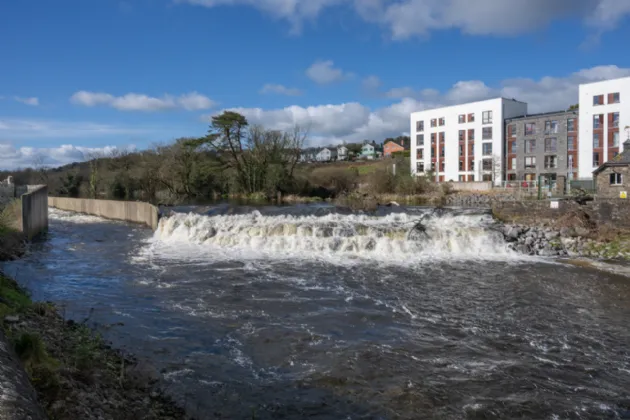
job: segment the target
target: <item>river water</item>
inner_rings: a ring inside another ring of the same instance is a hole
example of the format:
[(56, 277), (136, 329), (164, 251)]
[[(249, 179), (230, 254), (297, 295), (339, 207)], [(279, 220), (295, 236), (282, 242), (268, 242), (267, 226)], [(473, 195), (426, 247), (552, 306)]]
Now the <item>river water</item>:
[[(139, 226), (51, 210), (49, 240), (36, 245), (25, 259), (4, 264), (3, 268), (32, 290), (35, 298), (54, 301), (63, 306), (66, 317), (95, 324), (113, 344), (150, 361), (162, 374), (164, 386), (197, 418), (262, 419), (424, 419), (486, 419), (490, 418), (557, 419), (630, 418), (630, 278), (513, 253), (494, 229), (490, 215), (468, 211), (430, 211), (418, 208), (382, 209), (375, 215), (350, 214), (322, 206), (248, 208), (220, 205), (187, 208), (162, 221), (155, 234)], [(412, 228), (421, 219), (423, 229)]]

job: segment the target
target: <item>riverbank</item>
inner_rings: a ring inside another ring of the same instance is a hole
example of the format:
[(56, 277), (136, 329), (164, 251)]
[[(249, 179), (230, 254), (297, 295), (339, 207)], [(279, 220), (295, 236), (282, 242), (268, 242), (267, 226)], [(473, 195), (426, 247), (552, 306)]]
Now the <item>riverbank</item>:
[(54, 304), (47, 302), (33, 302), (26, 291), (19, 286), (16, 281), (0, 272), (0, 318), (6, 342), (12, 346), (23, 365), (36, 392), (40, 404), (50, 419), (185, 419), (185, 412), (172, 400), (163, 394), (157, 386), (159, 374), (149, 366), (138, 362), (131, 355), (123, 354), (106, 343), (99, 334), (88, 328), (86, 324), (64, 319)]

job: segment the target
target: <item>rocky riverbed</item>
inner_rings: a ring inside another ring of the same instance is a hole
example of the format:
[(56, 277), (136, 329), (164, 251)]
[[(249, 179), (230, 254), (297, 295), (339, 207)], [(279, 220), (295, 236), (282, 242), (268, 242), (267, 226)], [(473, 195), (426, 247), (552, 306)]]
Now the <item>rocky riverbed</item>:
[(536, 227), (513, 224), (506, 224), (500, 228), (506, 240), (510, 243), (510, 247), (518, 252), (529, 255), (535, 255), (552, 257), (557, 256), (615, 259), (630, 259), (630, 242), (617, 238), (606, 242), (595, 239), (596, 233), (582, 227), (565, 227), (558, 229), (547, 227)]

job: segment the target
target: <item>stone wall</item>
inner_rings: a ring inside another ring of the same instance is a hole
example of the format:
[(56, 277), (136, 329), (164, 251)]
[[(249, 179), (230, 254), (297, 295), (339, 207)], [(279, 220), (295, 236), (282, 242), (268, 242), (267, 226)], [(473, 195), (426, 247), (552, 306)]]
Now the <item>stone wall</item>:
[(29, 240), (38, 235), (48, 230), (48, 189), (46, 185), (29, 186), (26, 193), (21, 196), (22, 211), (21, 212), (21, 221), (22, 231)]
[(581, 205), (571, 200), (559, 200), (555, 202), (557, 206), (551, 204), (555, 201), (541, 200), (523, 201), (495, 201), (491, 206), (494, 216), (506, 222), (536, 225), (544, 223), (552, 223), (561, 217), (570, 213), (583, 212), (594, 222), (599, 226), (607, 225), (630, 230), (630, 201), (623, 199), (598, 199)]
[(10, 202), (15, 198), (15, 189), (14, 185), (0, 185), (0, 207), (4, 206)]
[(92, 199), (83, 199), (56, 197), (48, 197), (48, 206), (64, 210), (93, 215), (110, 219), (144, 224), (155, 230), (158, 224), (158, 208), (146, 202), (119, 201)]
[[(604, 169), (595, 176), (595, 183), (597, 187), (597, 198), (619, 198), (620, 191), (628, 191), (630, 188), (630, 166), (616, 166), (614, 167), (608, 167)], [(622, 185), (610, 185), (610, 175), (614, 173), (618, 173), (622, 175), (621, 177)]]
[(449, 182), (453, 189), (457, 191), (488, 191), (492, 190), (493, 186), (491, 181), (479, 181), (475, 182)]

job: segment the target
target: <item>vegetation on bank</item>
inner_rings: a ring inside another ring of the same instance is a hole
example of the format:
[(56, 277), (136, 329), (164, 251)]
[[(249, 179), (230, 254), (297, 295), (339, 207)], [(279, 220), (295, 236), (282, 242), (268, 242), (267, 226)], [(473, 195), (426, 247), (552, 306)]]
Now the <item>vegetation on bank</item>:
[(0, 205), (0, 261), (14, 259), (20, 256), (25, 250), (25, 242), (22, 233), (18, 230), (16, 225), (21, 214), (21, 205), (18, 200), (14, 200), (4, 207)]
[[(213, 118), (207, 135), (200, 138), (180, 138), (171, 143), (136, 152), (118, 150), (108, 155), (91, 155), (86, 162), (72, 164), (59, 168), (47, 169), (39, 162), (33, 162), (34, 168), (0, 173), (0, 179), (12, 174), (17, 184), (46, 183), (51, 194), (62, 196), (141, 200), (156, 203), (174, 203), (226, 198), (236, 198), (274, 200), (280, 195), (296, 201), (299, 196), (303, 201), (330, 199), (350, 193), (394, 194), (403, 196), (433, 193), (439, 189), (434, 183), (411, 176), (408, 157), (404, 152), (393, 158), (375, 161), (320, 163), (300, 163), (301, 152), (308, 139), (308, 131), (297, 126), (285, 131), (271, 130), (258, 126), (250, 126), (246, 118), (238, 113), (227, 111)], [(396, 164), (396, 176), (392, 173)]]
[(72, 418), (91, 419), (107, 418), (126, 419), (185, 419), (185, 412), (155, 387), (157, 379), (149, 370), (142, 370), (133, 358), (124, 355), (108, 346), (100, 335), (91, 330), (85, 323), (66, 322), (53, 304), (45, 302), (33, 302), (26, 291), (19, 287), (17, 283), (0, 272), (0, 318), (5, 335), (13, 345), (26, 370), (37, 393), (40, 402), (51, 419), (68, 419)]

